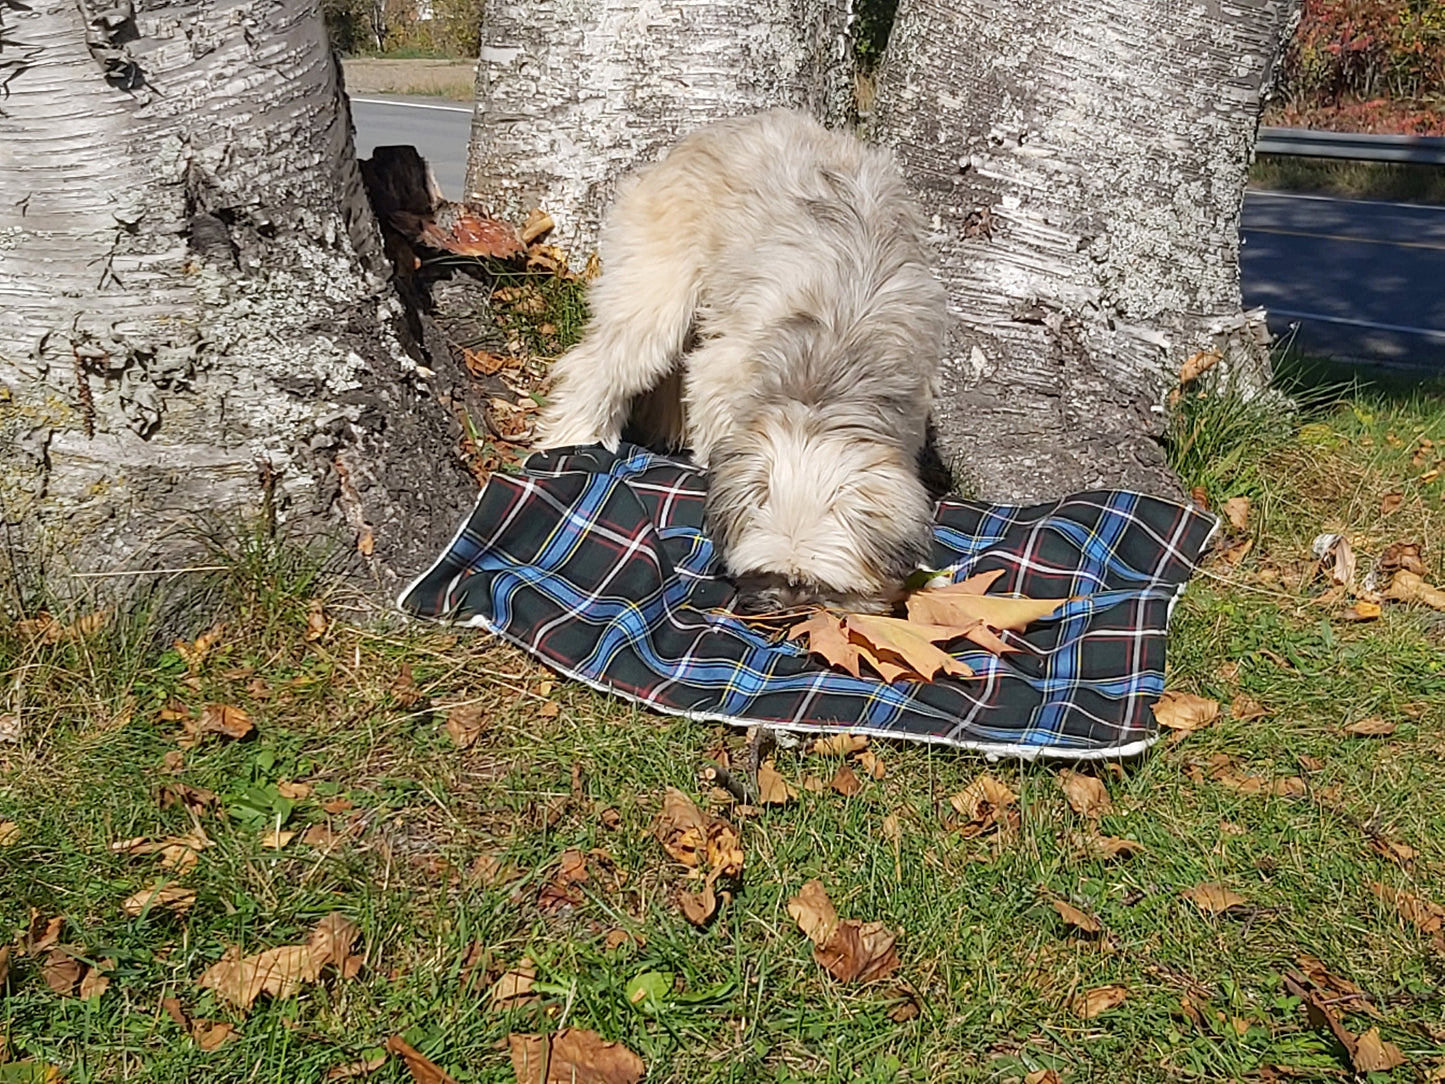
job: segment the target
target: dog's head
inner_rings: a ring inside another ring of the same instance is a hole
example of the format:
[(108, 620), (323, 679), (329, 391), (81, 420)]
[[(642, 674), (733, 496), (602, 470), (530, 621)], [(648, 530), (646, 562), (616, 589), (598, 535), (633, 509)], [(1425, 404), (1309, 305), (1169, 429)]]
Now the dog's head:
[(740, 590), (733, 606), (740, 612), (763, 613), (814, 605), (860, 612), (889, 612), (900, 597), (905, 579), (929, 557), (933, 506), (917, 474), (912, 451), (853, 431), (765, 424), (743, 440), (729, 439), (710, 464), (709, 527), (722, 549), (723, 565)]
[(745, 615), (763, 615), (797, 611), (816, 606), (857, 613), (889, 613), (901, 594), (901, 590), (880, 594), (841, 590), (825, 584), (803, 580), (780, 572), (753, 572), (732, 577), (737, 591), (732, 604), (733, 612)]

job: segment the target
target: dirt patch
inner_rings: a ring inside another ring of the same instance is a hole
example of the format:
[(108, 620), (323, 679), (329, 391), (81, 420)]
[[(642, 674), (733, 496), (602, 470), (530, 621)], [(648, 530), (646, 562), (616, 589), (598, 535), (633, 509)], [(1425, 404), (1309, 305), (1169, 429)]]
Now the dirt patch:
[(460, 101), (473, 101), (475, 93), (475, 62), (462, 60), (406, 59), (362, 59), (343, 60), (347, 92), (354, 94), (395, 94), (431, 96)]

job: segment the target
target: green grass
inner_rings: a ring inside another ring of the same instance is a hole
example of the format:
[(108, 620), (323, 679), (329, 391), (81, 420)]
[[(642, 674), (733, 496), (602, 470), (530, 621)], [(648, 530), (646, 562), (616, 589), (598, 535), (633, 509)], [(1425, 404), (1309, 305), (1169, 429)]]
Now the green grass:
[(1445, 204), (1445, 167), (1401, 163), (1380, 163), (1259, 154), (1251, 168), (1250, 180), (1253, 185), (1266, 189), (1311, 192), (1349, 198), (1381, 199), (1426, 204)]
[[(0, 996), (0, 1051), (61, 1066), (68, 1081), (303, 1081), (372, 1052), (399, 1033), (464, 1082), (512, 1080), (504, 1043), (508, 1032), (590, 1027), (640, 1053), (653, 1081), (1009, 1081), (1052, 1067), (1067, 1081), (1255, 1080), (1284, 1065), (1299, 1079), (1347, 1078), (1345, 1053), (1288, 998), (1279, 975), (1309, 953), (1369, 991), (1381, 1017), (1345, 1016), (1356, 1034), (1375, 1024), (1411, 1061), (1377, 1080), (1416, 1081), (1445, 1058), (1445, 958), (1369, 891), (1373, 880), (1445, 903), (1445, 627), (1436, 613), (1391, 606), (1372, 624), (1343, 623), (1311, 576), (1310, 539), (1324, 529), (1347, 533), (1364, 568), (1389, 541), (1424, 540), (1432, 581), (1444, 583), (1442, 480), (1421, 481), (1413, 451), (1424, 436), (1445, 447), (1445, 399), (1357, 389), (1283, 409), (1211, 396), (1183, 400), (1174, 447), (1184, 478), (1217, 501), (1249, 495), (1253, 549), (1237, 564), (1211, 563), (1178, 606), (1171, 638), (1171, 686), (1229, 702), (1245, 694), (1269, 709), (1264, 720), (1221, 722), (1126, 765), (1098, 768), (1114, 805), (1101, 830), (1142, 842), (1144, 853), (1113, 863), (1079, 855), (1070, 838), (1082, 825), (1065, 803), (1054, 771), (899, 744), (877, 748), (889, 771), (852, 798), (813, 792), (738, 823), (747, 857), (741, 890), (707, 929), (689, 927), (671, 897), (686, 878), (648, 833), (666, 785), (701, 795), (694, 770), (718, 745), (742, 740), (718, 727), (651, 715), (555, 677), (517, 651), (468, 632), (400, 625), (334, 585), (324, 560), (255, 536), (225, 543), (227, 571), (191, 585), (183, 607), (140, 604), (91, 636), (44, 644), (14, 628), (0, 632), (0, 710), (21, 716), (23, 740), (0, 746), (0, 821), (15, 821), (19, 839), (0, 849), (0, 942), (40, 917), (64, 916), (62, 940), (88, 961), (115, 960), (109, 990), (92, 1002), (50, 992), (33, 958), (12, 953), (9, 986)], [(248, 953), (299, 942), (332, 910), (359, 924), (366, 964), (354, 981), (332, 977), (242, 1014), (196, 986), (200, 975), (232, 944)], [(845, 987), (826, 976), (786, 912), (786, 900), (818, 876), (843, 914), (899, 929), (902, 967), (885, 983)], [(160, 808), (158, 788), (175, 780), (216, 792), (222, 811), (200, 819), (213, 844), (183, 881), (198, 893), (189, 915), (125, 916), (119, 902), (161, 873), (155, 856), (128, 859), (107, 849), (117, 839), (185, 833), (193, 823), (182, 805)], [(1021, 795), (1018, 830), (966, 840), (946, 800), (988, 770)], [(181, 725), (160, 716), (170, 702), (236, 704), (255, 718), (256, 733), (240, 741), (211, 736), (168, 773)], [(1189, 769), (1222, 752), (1256, 774), (1309, 779), (1304, 798), (1248, 796)], [(567, 848), (601, 853), (576, 909), (544, 914), (536, 900)], [(487, 981), (525, 955), (537, 962), (542, 1004), (498, 1013), (487, 1008)], [(193, 1016), (231, 1021), (241, 1036), (205, 1053), (160, 1009), (172, 996)], [(1223, 884), (1249, 901), (1237, 917), (1205, 917), (1179, 894), (1204, 880)], [(451, 704), (480, 703), (486, 727), (472, 748), (457, 750), (442, 727)], [(265, 831), (320, 824), (341, 834), (335, 847), (262, 848)], [(1124, 1005), (1087, 1022), (1069, 1008), (1079, 992), (1113, 982), (1129, 991)], [(1106, 929), (1100, 940), (1072, 938), (1048, 901), (1056, 896), (1094, 913)], [(647, 971), (673, 976), (656, 1011), (634, 1009), (624, 990)], [(777, 767), (789, 780), (831, 775), (835, 761), (784, 750)], [(193, 673), (175, 647), (224, 619), (227, 630)], [(1340, 726), (1377, 714), (1399, 723), (1386, 739), (1344, 738)], [(1407, 869), (1371, 850), (1371, 835), (1402, 841), (1421, 852)], [(1192, 1025), (1179, 1008), (1184, 995), (1245, 1025)], [(472, 870), (484, 854), (517, 868), (518, 879), (489, 885)], [(918, 1017), (894, 1023), (902, 982), (918, 992)], [(320, 639), (304, 638), (314, 598), (331, 620)], [(366, 1079), (391, 1084), (410, 1079), (395, 1058)], [(606, 933), (620, 927), (646, 942), (607, 950)], [(398, 682), (405, 666), (423, 697), (415, 703)], [(1406, 499), (1387, 517), (1379, 501), (1393, 491)], [(304, 799), (281, 793), (294, 780), (312, 787)], [(891, 814), (902, 827), (895, 846), (882, 827)], [(462, 983), (469, 958), (485, 976)]]

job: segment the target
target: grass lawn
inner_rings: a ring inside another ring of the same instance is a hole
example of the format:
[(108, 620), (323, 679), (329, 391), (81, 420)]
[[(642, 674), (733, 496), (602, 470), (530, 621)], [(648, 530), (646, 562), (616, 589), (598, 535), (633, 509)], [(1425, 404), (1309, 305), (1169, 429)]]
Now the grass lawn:
[(1260, 154), (1251, 166), (1250, 179), (1253, 185), (1266, 190), (1303, 191), (1346, 198), (1377, 199), (1436, 205), (1445, 203), (1445, 167), (1404, 163), (1383, 163)]
[[(257, 538), (230, 543), (225, 571), (196, 577), (181, 608), (138, 604), (97, 629), (12, 626), (0, 633), (0, 942), (10, 943), (0, 987), (0, 1084), (43, 1079), (50, 1064), (68, 1081), (229, 1082), (414, 1079), (384, 1044), (398, 1035), (460, 1082), (513, 1080), (508, 1034), (588, 1028), (635, 1051), (653, 1082), (1333, 1080), (1355, 1076), (1342, 1040), (1312, 1023), (1284, 976), (1300, 972), (1355, 1037), (1374, 1029), (1408, 1061), (1372, 1080), (1445, 1080), (1445, 933), (1445, 777), (1445, 613), (1387, 601), (1377, 620), (1345, 621), (1349, 601), (1316, 576), (1310, 540), (1332, 530), (1352, 543), (1362, 580), (1390, 542), (1421, 542), (1429, 581), (1445, 584), (1445, 397), (1355, 392), (1297, 413), (1213, 397), (1183, 399), (1174, 436), (1176, 462), (1213, 502), (1250, 497), (1247, 525), (1194, 582), (1174, 615), (1170, 686), (1223, 703), (1220, 719), (1133, 762), (1096, 768), (1110, 804), (1096, 831), (1140, 844), (1133, 857), (1100, 858), (1080, 841), (1094, 830), (1066, 801), (1056, 765), (989, 764), (945, 749), (876, 745), (882, 779), (855, 763), (857, 794), (803, 788), (805, 776), (831, 780), (841, 758), (784, 749), (775, 768), (800, 791), (791, 802), (744, 816), (698, 784), (697, 767), (743, 740), (727, 729), (652, 715), (553, 676), (519, 652), (472, 633), (408, 626), (336, 585), (320, 562)], [(696, 884), (650, 832), (666, 787), (678, 787), (737, 826), (746, 860), (740, 886), (705, 929), (682, 917), (676, 893)], [(840, 983), (822, 970), (785, 905), (810, 879), (820, 879), (842, 917), (881, 922), (898, 935), (899, 969), (874, 984)], [(245, 956), (302, 944), (334, 912), (356, 925), (355, 949), (242, 1010), (199, 981), (233, 947)], [(987, 772), (1018, 796), (991, 824), (971, 823), (949, 801)], [(497, 1000), (495, 984), (526, 958), (536, 973), (529, 997)], [(1243, 901), (1210, 914), (1182, 893), (1214, 883)], [(189, 890), (175, 909), (130, 899), (158, 882)], [(1096, 920), (1097, 934), (1066, 924), (1056, 900)]]

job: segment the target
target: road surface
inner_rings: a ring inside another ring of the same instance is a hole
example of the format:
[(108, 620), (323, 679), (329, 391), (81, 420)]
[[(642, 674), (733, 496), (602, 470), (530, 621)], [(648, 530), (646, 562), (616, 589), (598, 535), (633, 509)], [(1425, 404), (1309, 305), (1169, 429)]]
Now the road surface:
[[(1296, 347), (1309, 353), (1365, 360), (1377, 365), (1445, 371), (1445, 208), (1250, 190), (1244, 207), (1242, 273), (1246, 307), (1263, 306), (1270, 312), (1270, 328), (1280, 337), (1293, 335)], [(454, 197), (462, 194), (471, 115), (470, 106), (431, 99), (361, 96), (351, 98), (358, 156), (368, 157), (377, 145), (412, 144), (429, 161), (444, 192)]]

